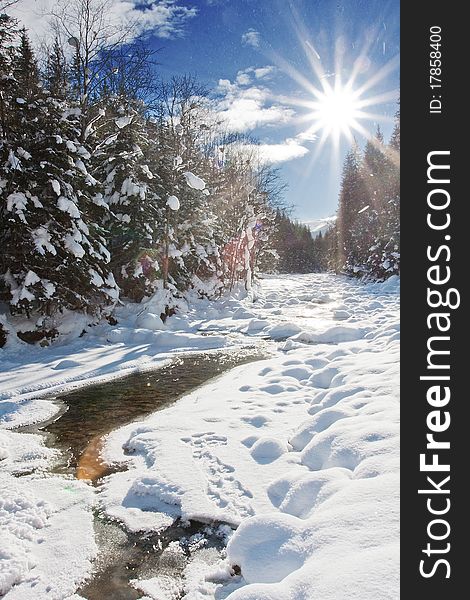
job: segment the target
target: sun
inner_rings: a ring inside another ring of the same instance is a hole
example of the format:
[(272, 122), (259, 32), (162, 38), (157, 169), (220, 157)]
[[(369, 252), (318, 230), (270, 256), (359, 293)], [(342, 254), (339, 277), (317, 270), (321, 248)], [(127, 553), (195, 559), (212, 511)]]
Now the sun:
[(302, 72), (284, 57), (271, 49), (265, 53), (275, 66), (301, 88), (294, 96), (279, 95), (279, 99), (285, 104), (300, 109), (292, 121), (301, 129), (295, 138), (300, 142), (315, 145), (307, 171), (313, 166), (327, 144), (331, 147), (332, 166), (337, 166), (344, 138), (350, 146), (362, 138), (374, 141), (375, 131), (381, 122), (393, 122), (393, 115), (387, 114), (381, 107), (391, 102), (396, 103), (399, 95), (397, 89), (384, 90), (384, 80), (399, 67), (399, 54), (395, 55), (376, 70), (368, 56), (373, 38), (365, 40), (362, 48), (358, 47), (356, 56), (341, 51), (345, 43), (335, 43), (332, 56), (321, 57), (312, 42), (310, 34), (303, 25), (301, 19), (295, 17), (292, 25), (310, 68), (308, 72)]
[(334, 87), (330, 87), (321, 92), (317, 100), (311, 104), (313, 109), (310, 117), (319, 130), (323, 130), (328, 135), (336, 137), (343, 134), (350, 139), (353, 129), (356, 129), (357, 121), (361, 116), (360, 107), (360, 102), (352, 90), (338, 83)]
[(309, 125), (300, 137), (307, 140), (318, 140), (317, 151), (321, 151), (327, 140), (331, 140), (334, 152), (337, 156), (340, 147), (341, 139), (345, 138), (351, 144), (354, 140), (354, 136), (358, 134), (368, 138), (370, 135), (360, 122), (375, 119), (378, 116), (364, 111), (364, 107), (375, 103), (377, 99), (364, 97), (364, 88), (355, 88), (352, 78), (344, 85), (338, 76), (333, 83), (322, 81), (321, 89), (311, 86), (309, 91), (314, 98), (302, 104), (307, 110), (300, 120)]

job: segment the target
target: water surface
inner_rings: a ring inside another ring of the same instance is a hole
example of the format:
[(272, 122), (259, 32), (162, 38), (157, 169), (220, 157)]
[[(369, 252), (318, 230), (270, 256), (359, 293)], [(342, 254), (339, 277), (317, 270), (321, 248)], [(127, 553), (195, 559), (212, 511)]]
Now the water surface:
[(55, 400), (64, 405), (67, 410), (56, 420), (41, 429), (49, 435), (48, 445), (61, 449), (64, 459), (58, 470), (75, 474), (78, 478), (96, 480), (107, 472), (106, 467), (99, 460), (102, 438), (106, 434), (119, 427), (142, 418), (149, 414), (167, 407), (178, 399), (211, 379), (236, 366), (264, 358), (266, 353), (257, 348), (245, 348), (236, 350), (210, 353), (187, 354), (175, 358), (170, 364), (151, 371), (139, 372), (101, 384), (87, 386), (56, 396)]

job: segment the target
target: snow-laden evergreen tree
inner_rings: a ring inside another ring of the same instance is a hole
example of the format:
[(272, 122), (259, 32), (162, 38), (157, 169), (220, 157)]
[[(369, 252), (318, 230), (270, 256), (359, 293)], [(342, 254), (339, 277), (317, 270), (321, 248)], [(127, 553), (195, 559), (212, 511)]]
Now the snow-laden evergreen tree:
[(383, 249), (378, 271), (376, 275), (381, 278), (400, 273), (400, 112), (396, 111), (395, 124), (388, 147), (386, 149), (387, 167), (386, 182), (386, 201), (384, 207)]
[(65, 100), (69, 95), (70, 87), (69, 82), (67, 77), (68, 73), (68, 66), (64, 51), (58, 39), (55, 38), (52, 48), (48, 51), (46, 59), (44, 79), (46, 88), (51, 97), (60, 100)]
[(400, 242), (399, 219), (400, 190), (399, 171), (399, 153), (400, 135), (399, 114), (398, 112), (396, 122), (389, 146), (385, 145), (383, 135), (378, 127), (375, 137), (367, 140), (362, 161), (356, 146), (347, 154), (344, 165), (337, 221), (335, 228), (338, 252), (336, 263), (336, 270), (342, 270), (360, 277), (379, 279), (383, 279), (399, 272), (399, 246)]
[(320, 258), (317, 254), (317, 249), (310, 230), (308, 226), (292, 220), (283, 211), (278, 211), (276, 217), (276, 225), (275, 244), (279, 255), (279, 259), (277, 267), (280, 273), (308, 273), (320, 270)]
[[(221, 265), (220, 254), (215, 234), (215, 228), (216, 216), (214, 215), (211, 195), (204, 179), (192, 171), (183, 171), (182, 176), (176, 188), (180, 206), (178, 211), (172, 211), (175, 242), (173, 248), (176, 254), (175, 261), (180, 267), (174, 275), (175, 282), (185, 287), (189, 285), (196, 288), (201, 292), (209, 292), (209, 287), (200, 284), (211, 280), (219, 274)], [(216, 288), (212, 291), (216, 293)]]
[(257, 155), (257, 162), (254, 170), (256, 186), (256, 193), (254, 199), (254, 210), (257, 215), (257, 219), (254, 230), (255, 244), (253, 248), (253, 276), (257, 277), (260, 272), (276, 270), (279, 258), (275, 237), (277, 226), (276, 216), (277, 210), (285, 210), (281, 199), (285, 188), (278, 169), (268, 164), (264, 164), (259, 161), (259, 155)]
[(214, 213), (214, 204), (210, 189), (205, 180), (209, 166), (205, 159), (200, 137), (205, 128), (199, 113), (201, 100), (197, 97), (193, 97), (195, 90), (192, 79), (183, 78), (179, 80), (174, 80), (167, 92), (172, 94), (170, 103), (166, 102), (161, 106), (159, 144), (161, 157), (159, 173), (165, 192), (165, 227), (162, 248), (164, 284), (182, 290), (193, 287), (206, 296), (217, 293), (218, 286), (214, 279), (218, 277), (221, 265), (220, 253), (216, 237), (216, 217)]
[(95, 176), (103, 185), (104, 200), (110, 209), (106, 221), (112, 269), (124, 296), (136, 301), (153, 292), (162, 274), (158, 258), (158, 246), (163, 237), (164, 220), (163, 189), (158, 172), (158, 149), (156, 141), (151, 139), (151, 132), (141, 103), (119, 96), (105, 99), (105, 113), (99, 123), (94, 139), (97, 144), (94, 151)]
[(399, 225), (400, 186), (399, 181), (399, 145), (400, 141), (399, 114), (388, 147), (384, 145), (382, 136), (377, 136), (373, 149), (366, 145), (365, 164), (369, 166), (371, 172), (374, 176), (369, 182), (368, 189), (376, 220), (374, 231), (375, 235), (367, 257), (367, 273), (375, 279), (383, 279), (393, 274), (399, 273), (399, 238), (400, 234)]
[(344, 270), (351, 273), (355, 273), (360, 269), (360, 265), (365, 261), (367, 242), (364, 238), (369, 229), (368, 216), (364, 217), (364, 212), (368, 210), (366, 193), (361, 165), (361, 159), (358, 148), (355, 143), (346, 156), (344, 162), (339, 203), (337, 224), (338, 236), (338, 253), (336, 257), (337, 270)]
[[(224, 284), (226, 288), (231, 289), (242, 279), (247, 284), (247, 275), (252, 275), (246, 271), (251, 268), (250, 254), (256, 242), (256, 233), (254, 229), (258, 222), (251, 203), (251, 199), (256, 189), (253, 179), (248, 156), (242, 150), (240, 144), (232, 143), (225, 148), (225, 161), (223, 167), (223, 176), (219, 183), (216, 195), (217, 206), (224, 272)], [(248, 290), (251, 285), (251, 276), (247, 286)]]
[[(79, 111), (41, 86), (35, 58), (26, 34), (22, 31), (13, 67), (14, 84), (9, 91), (9, 104), (16, 103), (2, 145), (1, 164), (1, 216), (2, 224), (1, 241), (4, 251), (0, 276), (2, 298), (7, 301), (11, 312), (51, 317), (58, 311), (65, 309), (79, 310), (96, 313), (104, 306), (113, 303), (118, 296), (113, 276), (107, 265), (109, 254), (105, 246), (101, 228), (93, 219), (104, 208), (98, 208), (97, 204), (103, 204), (97, 191), (96, 182), (87, 171), (88, 151), (77, 141)], [(40, 319), (37, 326), (46, 327), (46, 321)]]
[[(19, 33), (18, 23), (0, 10), (0, 161), (7, 155), (9, 159), (8, 140), (11, 134), (10, 130), (12, 123), (15, 103), (14, 94), (16, 83), (13, 74), (14, 64), (17, 57), (17, 44)], [(8, 268), (7, 255), (4, 251), (7, 228), (6, 220), (2, 218), (5, 208), (3, 190), (7, 183), (4, 174), (5, 169), (2, 162), (0, 166), (0, 248), (0, 273), (6, 273)], [(7, 341), (7, 331), (0, 321), (0, 348), (4, 346)], [(4, 286), (0, 279), (0, 301), (5, 300)]]
[(360, 213), (358, 224), (361, 233), (359, 254), (361, 263), (358, 267), (358, 274), (370, 274), (371, 262), (377, 260), (381, 253), (381, 241), (385, 224), (384, 217), (384, 208), (386, 200), (386, 180), (387, 162), (384, 152), (384, 140), (382, 132), (378, 126), (375, 136), (369, 139), (365, 146), (361, 172), (366, 194), (364, 201), (364, 206)]
[(18, 22), (6, 14), (0, 12), (0, 143), (3, 144), (10, 134), (10, 127), (16, 103), (14, 96), (14, 91), (17, 87), (14, 75), (15, 64), (18, 57), (18, 49), (17, 47), (20, 34)]

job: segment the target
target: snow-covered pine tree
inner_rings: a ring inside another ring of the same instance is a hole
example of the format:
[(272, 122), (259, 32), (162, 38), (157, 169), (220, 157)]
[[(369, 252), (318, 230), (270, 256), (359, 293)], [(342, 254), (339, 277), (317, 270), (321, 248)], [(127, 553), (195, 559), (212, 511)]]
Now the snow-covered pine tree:
[[(216, 218), (213, 211), (210, 193), (205, 180), (201, 176), (200, 169), (182, 171), (182, 177), (177, 186), (180, 204), (178, 212), (174, 211), (174, 231), (175, 239), (174, 250), (179, 255), (176, 261), (180, 267), (173, 277), (183, 288), (194, 287), (203, 294), (217, 293), (218, 285), (214, 278), (220, 271), (221, 263), (219, 250), (215, 235), (215, 224)], [(208, 284), (211, 279), (213, 284)], [(198, 172), (197, 176), (193, 171)]]
[(50, 95), (58, 100), (65, 100), (69, 95), (70, 87), (67, 76), (68, 72), (68, 66), (64, 51), (60, 43), (58, 38), (55, 38), (54, 43), (47, 53), (44, 77), (45, 83), (45, 87)]
[(210, 183), (210, 194), (211, 209), (216, 218), (213, 225), (215, 244), (220, 257), (220, 265), (218, 269), (218, 277), (223, 287), (231, 288), (235, 279), (232, 275), (235, 275), (238, 256), (242, 252), (239, 228), (241, 213), (238, 198), (242, 182), (236, 179), (235, 172), (235, 161), (232, 156), (232, 151), (235, 147), (232, 136), (221, 135), (212, 142), (208, 155), (208, 163), (206, 167), (207, 178)]
[[(366, 258), (366, 274), (376, 279), (383, 279), (399, 271), (399, 166), (397, 162), (398, 153), (391, 148), (385, 146), (383, 136), (378, 128), (375, 138), (367, 143), (364, 155), (364, 173), (371, 211), (369, 211), (369, 225), (373, 234), (372, 242), (369, 247)], [(393, 135), (399, 143), (399, 129)]]
[[(14, 95), (13, 90), (17, 87), (13, 74), (13, 67), (17, 54), (17, 42), (19, 34), (18, 22), (0, 10), (0, 160), (6, 155), (10, 158), (7, 147), (7, 143), (10, 136), (11, 122), (13, 117), (12, 113), (14, 109)], [(0, 169), (0, 273), (7, 273), (7, 255), (4, 250), (7, 228), (6, 220), (1, 218), (4, 212), (4, 202), (3, 189), (6, 185), (4, 174), (5, 169), (2, 162)], [(7, 332), (0, 321), (0, 347), (4, 346), (7, 340)], [(0, 279), (0, 302), (7, 298), (2, 281)]]
[(394, 274), (399, 274), (400, 270), (400, 113), (398, 109), (395, 118), (395, 124), (389, 144), (386, 150), (387, 165), (386, 182), (386, 200), (384, 208), (384, 215), (385, 225), (384, 230), (382, 258), (380, 265), (381, 273), (377, 274), (382, 277), (387, 277)]
[(157, 247), (163, 236), (164, 210), (162, 198), (163, 190), (157, 168), (159, 152), (155, 141), (151, 139), (151, 132), (145, 114), (145, 108), (140, 102), (121, 96), (114, 96), (104, 100), (105, 113), (99, 124), (94, 140), (97, 144), (93, 154), (94, 174), (103, 184), (105, 202), (109, 207), (109, 213), (106, 220), (112, 269), (124, 296), (138, 302), (153, 292), (161, 275)]
[(256, 277), (259, 271), (271, 271), (275, 269), (279, 259), (279, 255), (276, 249), (275, 236), (277, 227), (276, 212), (278, 208), (285, 209), (280, 201), (285, 187), (280, 177), (278, 169), (270, 165), (260, 163), (259, 155), (255, 172), (256, 176), (256, 194), (254, 198), (254, 206), (257, 217), (254, 233), (256, 240), (253, 250), (253, 276)]
[(181, 253), (181, 259), (183, 268), (180, 274), (190, 287), (195, 287), (201, 294), (210, 295), (217, 294), (220, 288), (221, 263), (219, 247), (216, 237), (216, 219), (212, 195), (208, 183), (210, 179), (209, 165), (205, 162), (202, 154), (194, 143), (191, 147), (187, 141), (182, 156), (182, 163), (178, 168), (180, 172), (180, 180), (178, 184), (181, 207), (177, 214), (178, 219), (175, 228), (175, 233), (177, 240), (177, 248)]
[(361, 171), (361, 159), (358, 147), (355, 143), (346, 156), (344, 162), (339, 202), (338, 215), (336, 224), (337, 234), (337, 244), (336, 271), (344, 270), (350, 273), (356, 273), (364, 260), (364, 241), (363, 237), (367, 232), (367, 224), (361, 215), (368, 209), (364, 183)]
[(162, 88), (166, 98), (161, 104), (159, 144), (161, 157), (159, 172), (165, 191), (166, 204), (165, 229), (162, 248), (164, 271), (164, 281), (166, 286), (174, 286), (181, 291), (193, 287), (203, 294), (217, 293), (217, 287), (214, 277), (219, 274), (221, 264), (220, 255), (215, 233), (215, 220), (212, 198), (204, 177), (209, 173), (209, 165), (204, 156), (203, 141), (205, 126), (200, 114), (201, 100), (198, 95), (200, 91), (193, 79), (185, 77), (171, 81), (169, 85)]
[(14, 66), (18, 56), (18, 51), (17, 47), (20, 34), (19, 26), (17, 21), (6, 14), (0, 12), (0, 115), (0, 143), (3, 144), (10, 134), (10, 127), (15, 104), (14, 91), (17, 88), (14, 76)]
[[(354, 184), (351, 188), (353, 201), (351, 205), (353, 209), (351, 215), (352, 220), (348, 234), (349, 238), (348, 255), (346, 256), (345, 271), (358, 277), (367, 276), (369, 268), (367, 264), (379, 226), (379, 215), (383, 200), (381, 175), (383, 170), (383, 157), (380, 148), (383, 143), (383, 138), (380, 130), (377, 130), (377, 139), (369, 139), (366, 144), (362, 161), (357, 147), (355, 151), (357, 156), (355, 168)], [(339, 248), (342, 247), (340, 226)], [(339, 212), (337, 221), (341, 224), (341, 216)]]
[(399, 167), (400, 127), (398, 110), (396, 117), (396, 121), (389, 145), (385, 145), (382, 133), (378, 127), (375, 137), (367, 140), (362, 161), (355, 145), (346, 156), (339, 202), (338, 217), (335, 227), (328, 235), (329, 244), (337, 247), (336, 270), (343, 270), (356, 276), (377, 279), (384, 279), (399, 272), (400, 249), (400, 180)]
[(277, 229), (274, 239), (275, 246), (279, 254), (279, 258), (278, 269), (280, 273), (309, 273), (320, 269), (319, 257), (316, 256), (316, 246), (309, 228), (305, 225), (296, 221), (291, 220), (288, 215), (279, 210), (276, 217)]
[(400, 151), (400, 109), (399, 107), (395, 115), (395, 121), (389, 144), (390, 147), (395, 151), (399, 153)]
[[(7, 301), (11, 312), (50, 317), (64, 309), (79, 310), (97, 314), (101, 307), (116, 301), (117, 289), (112, 275), (107, 266), (109, 254), (105, 247), (100, 226), (90, 218), (96, 214), (96, 202), (100, 203), (95, 181), (87, 171), (88, 151), (77, 142), (79, 111), (51, 93), (41, 85), (35, 58), (26, 34), (22, 32), (13, 67), (15, 82), (9, 92), (9, 103), (16, 102), (7, 135), (2, 144), (1, 169), (2, 188), (1, 193), (2, 247), (5, 251), (0, 276), (2, 298)], [(39, 319), (36, 326), (42, 329), (51, 328), (54, 320)]]
[(341, 268), (337, 257), (343, 256), (342, 251), (340, 253), (339, 228), (336, 222), (335, 225), (328, 230), (325, 234), (323, 244), (323, 248), (326, 253), (326, 257), (324, 259), (324, 265), (327, 270), (338, 272)]

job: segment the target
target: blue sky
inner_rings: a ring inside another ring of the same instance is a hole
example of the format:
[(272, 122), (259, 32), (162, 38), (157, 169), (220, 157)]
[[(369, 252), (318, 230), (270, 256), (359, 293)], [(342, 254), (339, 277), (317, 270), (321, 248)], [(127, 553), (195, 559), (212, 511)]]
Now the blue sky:
[[(325, 0), (201, 0), (185, 4), (198, 9), (197, 15), (187, 20), (183, 37), (154, 41), (162, 49), (159, 55), (160, 69), (163, 75), (192, 73), (211, 88), (218, 88), (222, 97), (228, 92), (233, 101), (250, 96), (249, 90), (263, 88), (269, 89), (269, 98), (260, 97), (260, 110), (279, 107), (296, 112), (291, 117), (273, 109), (271, 122), (269, 115), (261, 113), (262, 123), (245, 129), (259, 139), (261, 143), (280, 144), (293, 139), (308, 127), (308, 121), (296, 124), (296, 117), (309, 111), (282, 103), (283, 96), (309, 99), (309, 93), (283, 71), (289, 64), (318, 87), (320, 83), (312, 71), (303, 41), (308, 36), (327, 74), (335, 72), (335, 48), (341, 44), (344, 49), (342, 77), (347, 79), (367, 40), (371, 41), (357, 85), (364, 83), (399, 54), (399, 1), (349, 0), (340, 2)], [(327, 143), (316, 160), (312, 161), (316, 141), (301, 144), (309, 151), (302, 156), (278, 164), (289, 187), (287, 194), (288, 201), (295, 206), (294, 213), (299, 219), (307, 220), (334, 214), (337, 205), (342, 159), (350, 143), (344, 137), (340, 149), (340, 161), (333, 159), (331, 144)], [(378, 121), (387, 139), (390, 133), (399, 90), (399, 70), (396, 66), (364, 95), (370, 96), (385, 92), (394, 92), (396, 97), (372, 107), (371, 111), (390, 120)], [(361, 123), (370, 132), (375, 131), (378, 120), (372, 119)], [(255, 71), (266, 67), (275, 67), (267, 76), (256, 78)], [(219, 86), (219, 80), (229, 81), (234, 88)], [(295, 14), (305, 29), (299, 35)], [(237, 85), (237, 74), (246, 85)], [(363, 146), (364, 137), (357, 135), (358, 142)], [(291, 149), (295, 155), (296, 148), (291, 143)], [(248, 71), (246, 78), (239, 72)], [(244, 129), (250, 122), (240, 124)]]
[[(359, 122), (367, 131), (374, 132), (378, 121), (387, 139), (390, 134), (399, 92), (399, 0), (110, 0), (114, 18), (138, 21), (140, 33), (145, 33), (151, 44), (160, 49), (157, 70), (163, 78), (183, 74), (193, 74), (210, 89), (231, 129), (254, 135), (260, 142), (262, 155), (281, 169), (282, 176), (288, 185), (287, 200), (294, 208), (294, 216), (304, 221), (332, 215), (336, 211), (343, 156), (350, 144), (343, 136), (337, 156), (329, 139), (318, 153), (319, 139), (305, 133), (314, 122), (311, 109), (300, 104), (315, 99), (308, 85), (321, 89), (322, 82), (312, 67), (313, 62), (324, 70), (323, 80), (332, 84), (340, 76), (343, 84), (348, 80), (355, 65), (359, 67), (353, 89), (372, 83), (360, 99), (386, 94), (380, 102), (365, 109), (377, 116)], [(39, 39), (47, 34), (47, 23), (43, 15), (56, 0), (21, 0), (12, 10)], [(356, 133), (357, 142), (363, 147), (365, 137)]]

